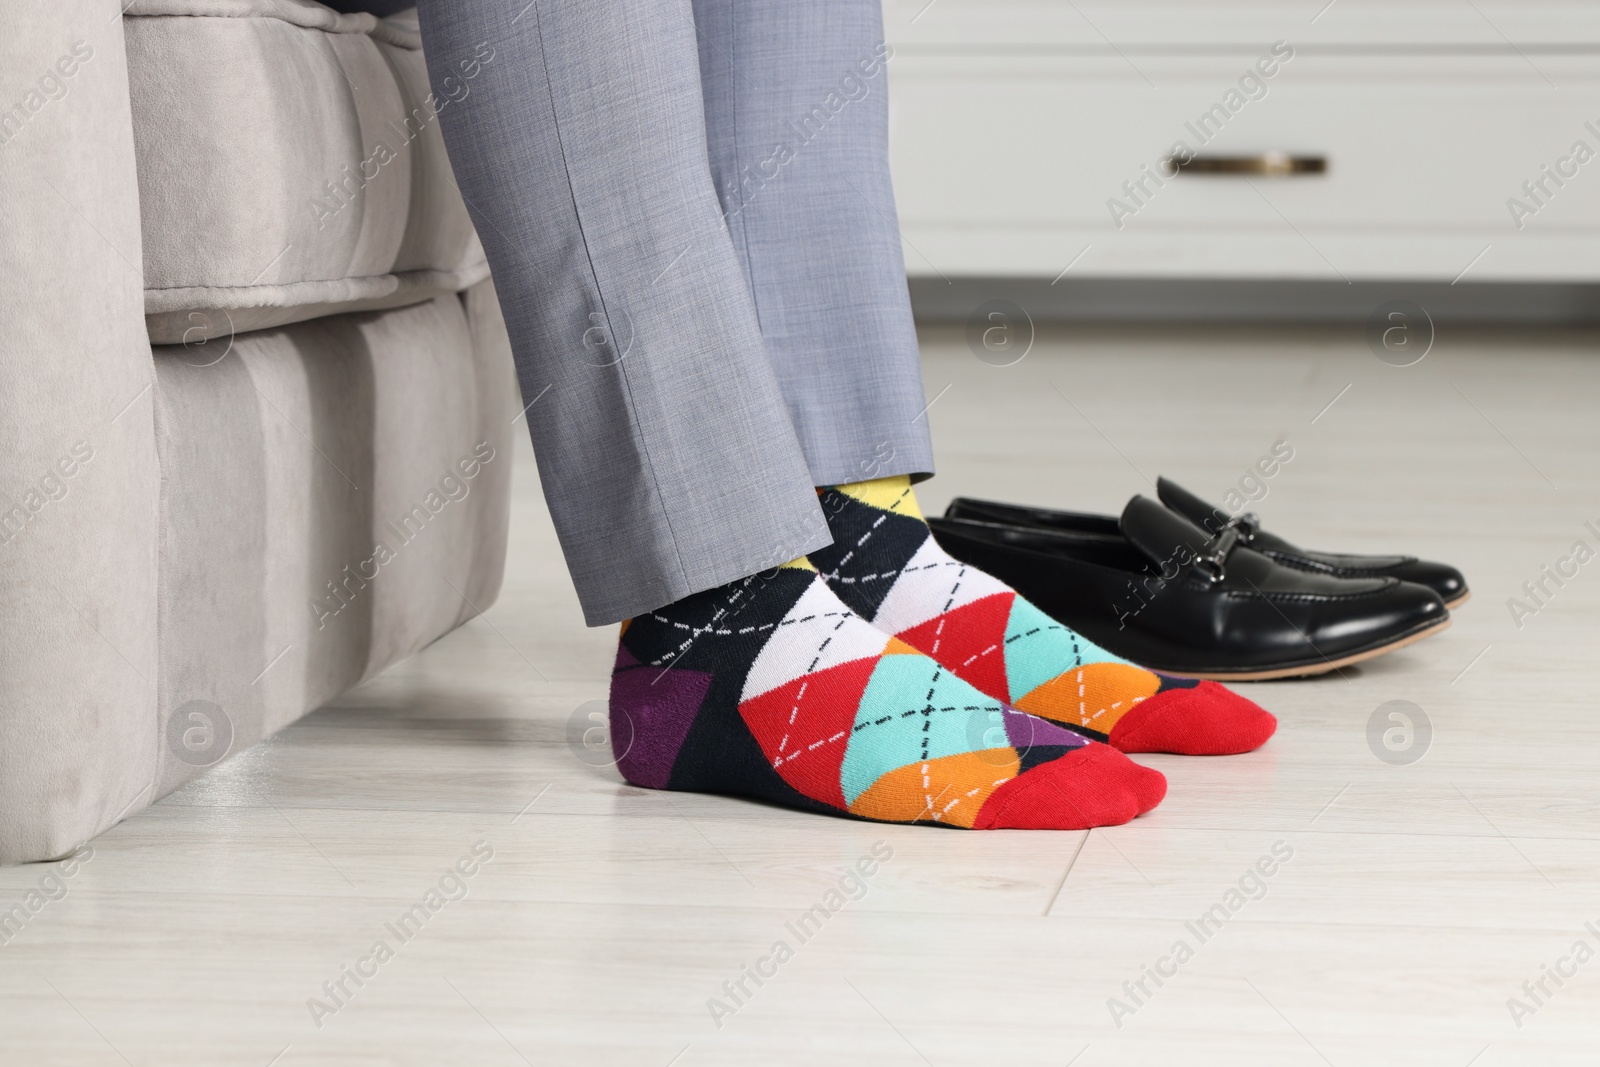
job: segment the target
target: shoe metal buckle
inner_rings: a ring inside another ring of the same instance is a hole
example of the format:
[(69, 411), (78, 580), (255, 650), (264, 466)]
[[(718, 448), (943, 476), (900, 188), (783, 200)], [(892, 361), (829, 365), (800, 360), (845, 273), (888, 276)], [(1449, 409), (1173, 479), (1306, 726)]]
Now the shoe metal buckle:
[(1228, 520), (1224, 525), (1223, 530), (1231, 528), (1238, 532), (1238, 543), (1247, 545), (1252, 542), (1260, 528), (1260, 518), (1255, 512), (1245, 512)]
[[(1229, 556), (1235, 547), (1244, 540), (1238, 525), (1239, 519), (1233, 519), (1222, 530), (1203, 547), (1196, 560), (1195, 565), (1211, 586), (1221, 583), (1226, 577), (1225, 565)], [(1242, 519), (1254, 519), (1253, 515), (1238, 517)]]

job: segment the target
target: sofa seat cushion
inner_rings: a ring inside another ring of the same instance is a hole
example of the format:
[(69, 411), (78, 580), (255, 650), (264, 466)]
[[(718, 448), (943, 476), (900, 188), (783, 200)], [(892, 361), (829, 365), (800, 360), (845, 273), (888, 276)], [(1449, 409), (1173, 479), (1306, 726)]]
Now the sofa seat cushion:
[(487, 41), (472, 54), (451, 58), (454, 75), (432, 94), (413, 11), (387, 20), (339, 13), (309, 0), (136, 0), (125, 13), (125, 31), (141, 205), (147, 326), (153, 343), (187, 342), (344, 312), (399, 306), (464, 289), (488, 276), (483, 252), (451, 174), (439, 128), (439, 114), (493, 74), (494, 52)]
[[(507, 541), (517, 395), (511, 356), (491, 284), (485, 281), (467, 292), (384, 312), (332, 316), (231, 338), (226, 358), (200, 363), (193, 347), (154, 346), (156, 446), (160, 464), (157, 720), (149, 724), (162, 769), (149, 802), (440, 637), (492, 603), (500, 586)], [(183, 723), (196, 708), (212, 723), (219, 747), (187, 752)]]

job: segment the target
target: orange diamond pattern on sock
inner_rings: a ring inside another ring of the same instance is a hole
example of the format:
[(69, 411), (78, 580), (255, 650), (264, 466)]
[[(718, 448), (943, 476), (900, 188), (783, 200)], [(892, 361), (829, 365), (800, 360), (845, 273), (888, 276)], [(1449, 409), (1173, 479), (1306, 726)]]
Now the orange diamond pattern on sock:
[(897, 821), (921, 820), (972, 828), (990, 793), (1019, 774), (1021, 760), (1013, 749), (1005, 748), (966, 753), (910, 764), (883, 775), (849, 807), (852, 813), (870, 818)]
[(1084, 665), (1060, 674), (1012, 702), (1019, 709), (1063, 723), (1072, 723), (1109, 735), (1120, 720), (1145, 700), (1155, 695), (1160, 687), (1159, 675), (1128, 664), (1109, 661)]

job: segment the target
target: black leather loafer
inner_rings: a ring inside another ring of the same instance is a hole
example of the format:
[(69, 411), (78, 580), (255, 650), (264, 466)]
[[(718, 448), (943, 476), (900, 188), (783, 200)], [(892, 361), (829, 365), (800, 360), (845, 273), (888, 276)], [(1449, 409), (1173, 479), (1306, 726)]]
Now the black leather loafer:
[[(1471, 594), (1461, 571), (1444, 564), (1401, 555), (1364, 555), (1321, 552), (1301, 548), (1261, 528), (1256, 514), (1248, 513), (1232, 518), (1170, 480), (1158, 477), (1157, 490), (1162, 503), (1213, 535), (1230, 526), (1239, 530), (1239, 543), (1290, 568), (1342, 578), (1390, 577), (1428, 587), (1437, 592), (1448, 608), (1454, 609), (1468, 600)], [(946, 510), (946, 517), (1088, 534), (1115, 535), (1118, 531), (1113, 517), (1023, 507), (959, 497)]]
[(1115, 654), (1146, 667), (1174, 675), (1231, 681), (1263, 680), (1324, 673), (1398, 649), (1449, 626), (1449, 614), (1438, 594), (1426, 587), (1385, 576), (1350, 579), (1288, 567), (1242, 544), (1239, 527), (1229, 525), (1213, 536), (1156, 501), (1135, 496), (1119, 519), (1084, 515), (1086, 529), (1059, 529), (945, 518), (928, 520), (938, 542), (950, 555), (1006, 582), (1052, 617)]

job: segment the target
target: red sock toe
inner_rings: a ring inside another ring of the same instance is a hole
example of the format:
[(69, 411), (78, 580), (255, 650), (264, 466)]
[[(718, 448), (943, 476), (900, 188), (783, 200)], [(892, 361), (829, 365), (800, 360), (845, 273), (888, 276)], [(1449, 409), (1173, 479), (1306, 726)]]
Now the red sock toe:
[(973, 829), (1043, 829), (1076, 830), (1125, 823), (1155, 807), (1166, 793), (1166, 780), (1160, 772), (1145, 768), (1105, 745), (1091, 744), (1035, 768), (995, 789), (979, 813)]
[(1129, 762), (1143, 773), (1138, 775), (1130, 776), (1130, 787), (1134, 789), (1138, 805), (1138, 814), (1143, 815), (1156, 808), (1166, 796), (1168, 784), (1164, 774), (1151, 768), (1145, 767), (1130, 760)]
[(1201, 680), (1195, 687), (1167, 689), (1149, 698), (1117, 722), (1110, 735), (1109, 744), (1125, 753), (1171, 753), (1187, 755), (1227, 755), (1249, 752), (1263, 745), (1276, 731), (1276, 718), (1253, 702), (1214, 682)]

